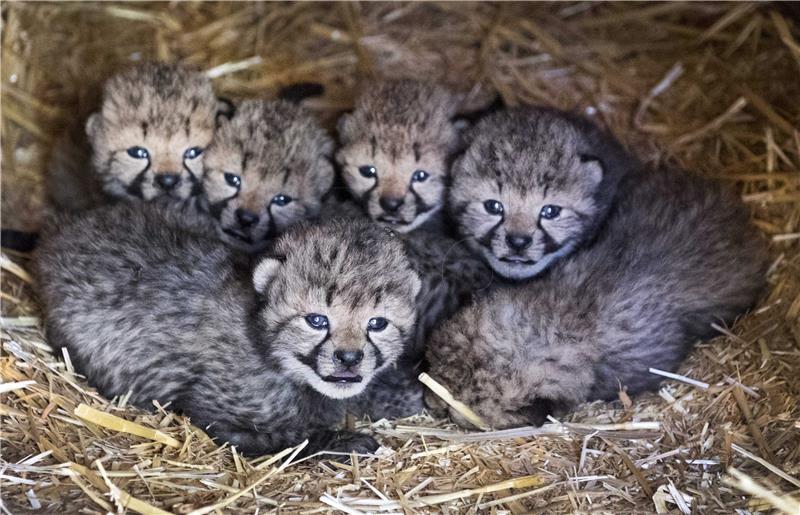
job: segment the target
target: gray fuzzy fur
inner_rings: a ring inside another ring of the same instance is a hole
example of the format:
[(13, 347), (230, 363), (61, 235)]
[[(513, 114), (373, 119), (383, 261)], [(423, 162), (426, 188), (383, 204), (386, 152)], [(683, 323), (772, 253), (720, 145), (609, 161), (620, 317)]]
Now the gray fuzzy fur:
[[(503, 288), (461, 312), (434, 334), (429, 343), (430, 374), (496, 428), (543, 423), (548, 414), (560, 414), (586, 400), (613, 399), (621, 387), (632, 394), (656, 388), (661, 378), (648, 372), (650, 367), (671, 371), (676, 369), (697, 340), (713, 336), (712, 323), (728, 324), (753, 305), (764, 286), (768, 257), (763, 237), (749, 222), (748, 214), (737, 197), (717, 184), (689, 173), (673, 170), (630, 169), (615, 182), (605, 217), (592, 237), (586, 240), (569, 259), (556, 260), (539, 279)], [(553, 116), (529, 122), (542, 128), (524, 140), (509, 138), (545, 166), (553, 156), (568, 156), (574, 140), (585, 136), (576, 132), (567, 137), (557, 129), (570, 120)], [(518, 183), (522, 193), (535, 199), (542, 184), (535, 182)], [(430, 394), (425, 398), (433, 408), (442, 408), (441, 402)], [(459, 423), (467, 424), (457, 413), (450, 413)], [(557, 176), (559, 168), (551, 165), (549, 172)], [(545, 155), (536, 158), (534, 148)], [(503, 161), (495, 169), (507, 169)]]
[[(583, 119), (547, 108), (520, 108), (494, 113), (484, 118), (467, 135), (468, 148), (453, 166), (448, 208), (460, 234), (475, 252), (483, 257), (498, 274), (513, 280), (527, 279), (545, 271), (550, 265), (591, 241), (610, 208), (620, 178), (639, 167), (637, 160), (626, 153), (612, 137)], [(510, 235), (528, 236), (533, 240), (529, 247), (518, 253), (509, 247), (506, 238)], [(540, 218), (541, 208), (548, 204), (562, 207), (561, 215), (552, 221)], [(488, 200), (497, 200), (505, 207), (502, 215), (488, 213), (484, 204)], [(523, 261), (514, 263), (508, 259)]]
[[(207, 228), (198, 226), (192, 213), (160, 203), (123, 203), (67, 218), (44, 234), (35, 258), (39, 294), (45, 306), (47, 331), (50, 343), (67, 348), (76, 367), (102, 394), (111, 397), (132, 392), (131, 402), (147, 408), (154, 399), (186, 414), (220, 442), (230, 442), (246, 454), (268, 453), (310, 438), (309, 450), (370, 451), (377, 446), (370, 436), (335, 430), (346, 411), (378, 417), (407, 415), (420, 410), (421, 388), (394, 365), (414, 333), (414, 300), (420, 285), (397, 240), (375, 225), (352, 221), (299, 227), (277, 240), (269, 255), (259, 259), (253, 280), (236, 262), (227, 246), (201, 235)], [(333, 368), (333, 349), (361, 349), (366, 354), (358, 370), (362, 383), (329, 383), (320, 379)], [(331, 323), (328, 331), (312, 329), (303, 317), (312, 312), (327, 314)], [(389, 318), (389, 326), (379, 333), (367, 332), (367, 321), (376, 315)], [(254, 278), (261, 294), (254, 291)]]
[[(336, 155), (345, 182), (354, 199), (358, 201), (371, 219), (390, 226), (398, 232), (407, 233), (436, 220), (444, 204), (451, 155), (459, 148), (459, 134), (452, 120), (458, 105), (458, 98), (445, 88), (432, 83), (409, 80), (386, 80), (368, 83), (358, 97), (353, 112), (343, 115), (337, 125), (341, 147)], [(393, 213), (386, 213), (380, 202), (381, 197), (402, 200), (402, 205)], [(363, 166), (374, 166), (376, 177), (363, 177), (358, 170)], [(416, 170), (423, 170), (430, 175), (424, 182), (411, 181)]]
[[(332, 163), (333, 141), (310, 113), (300, 106), (283, 101), (248, 100), (241, 102), (231, 120), (222, 119), (204, 158), (203, 192), (210, 213), (217, 222), (219, 233), (223, 240), (238, 248), (249, 251), (263, 250), (269, 238), (274, 238), (296, 223), (319, 216), (323, 196), (330, 190), (334, 177)], [(239, 208), (258, 216), (258, 221), (250, 226), (242, 226), (235, 214)], [(225, 173), (234, 174), (240, 178), (241, 184), (236, 188), (226, 182)], [(285, 206), (272, 201), (278, 195), (284, 195), (292, 200)]]

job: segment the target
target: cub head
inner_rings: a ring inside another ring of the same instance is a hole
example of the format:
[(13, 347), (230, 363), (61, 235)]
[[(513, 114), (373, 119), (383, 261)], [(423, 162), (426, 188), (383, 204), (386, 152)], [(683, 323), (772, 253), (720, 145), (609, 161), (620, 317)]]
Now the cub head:
[(202, 175), (203, 152), (212, 139), (216, 115), (220, 106), (209, 80), (199, 73), (174, 65), (150, 63), (133, 68), (111, 78), (105, 83), (101, 108), (87, 120), (86, 130), (92, 149), (93, 167), (100, 176), (105, 192), (115, 198), (140, 198), (148, 201), (158, 197), (167, 197), (181, 200), (199, 193), (199, 181)]
[(450, 156), (458, 146), (458, 133), (452, 121), (457, 105), (455, 97), (442, 87), (427, 83), (404, 80), (384, 82), (370, 87), (356, 99), (354, 112), (342, 116), (337, 127), (342, 147), (337, 154), (337, 160), (341, 167), (344, 179), (353, 197), (359, 200), (370, 218), (403, 233), (412, 231), (441, 209), (444, 203)]
[(415, 299), (422, 285), (405, 254), (402, 242), (388, 231), (366, 221), (337, 221), (319, 225), (302, 225), (277, 239), (268, 256), (261, 259), (253, 274), (255, 288), (261, 299), (259, 317), (264, 332), (265, 350), (296, 380), (307, 384), (330, 398), (345, 398), (361, 393), (374, 376), (395, 362), (413, 336), (416, 316)]
[(296, 222), (318, 216), (323, 195), (332, 187), (334, 175), (331, 159), (333, 148), (332, 140), (307, 111), (297, 105), (281, 101), (244, 101), (230, 120), (222, 120), (214, 138), (205, 156), (203, 186), (210, 213), (216, 221), (225, 240), (246, 250), (257, 250), (265, 245), (265, 240), (281, 233)]
[(520, 109), (496, 113), (483, 120), (471, 130), (467, 151), (454, 163), (449, 199), (451, 212), (461, 234), (498, 274), (510, 279), (525, 279), (537, 275), (559, 258), (568, 254), (593, 235), (608, 210), (610, 185), (598, 145), (591, 141), (591, 135), (577, 121), (554, 111), (542, 109)]

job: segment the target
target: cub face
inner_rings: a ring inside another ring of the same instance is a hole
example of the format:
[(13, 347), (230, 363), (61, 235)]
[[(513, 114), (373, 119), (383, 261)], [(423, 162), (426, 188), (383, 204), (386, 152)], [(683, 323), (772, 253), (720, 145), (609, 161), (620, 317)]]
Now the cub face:
[(323, 195), (332, 187), (334, 172), (330, 161), (333, 150), (332, 140), (310, 115), (300, 107), (286, 102), (246, 101), (240, 105), (232, 119), (222, 121), (206, 154), (204, 164), (203, 188), (211, 215), (216, 221), (224, 240), (247, 250), (256, 250), (264, 245), (267, 238), (275, 237), (297, 222), (317, 216)]
[(496, 272), (509, 279), (526, 279), (539, 274), (557, 259), (568, 254), (587, 237), (600, 211), (596, 198), (603, 176), (603, 168), (598, 158), (594, 156), (580, 131), (567, 120), (545, 110), (528, 109), (507, 111), (487, 117), (472, 130), (470, 143), (466, 151), (454, 165), (449, 198), (452, 214), (462, 235)]
[(266, 350), (281, 363), (282, 368), (296, 380), (307, 384), (322, 394), (332, 398), (345, 398), (361, 393), (375, 375), (395, 362), (412, 336), (415, 323), (415, 298), (422, 284), (405, 256), (401, 242), (385, 230), (367, 222), (338, 221), (321, 225), (304, 225), (291, 231), (276, 241), (270, 257), (264, 257), (254, 271), (254, 285), (263, 301), (259, 316), (265, 328)]
[(430, 84), (406, 80), (382, 82), (369, 88), (356, 101), (354, 112), (340, 118), (338, 130), (342, 146), (337, 155), (344, 179), (353, 197), (359, 201), (371, 219), (403, 233), (413, 231), (443, 207), (449, 169), (449, 157), (456, 149), (458, 142), (457, 131), (451, 120), (455, 113), (456, 103), (454, 96), (443, 88)]
[(182, 200), (199, 193), (199, 182), (202, 175), (203, 152), (213, 137), (215, 119), (219, 106), (210, 82), (202, 75), (175, 65), (147, 64), (126, 71), (108, 80), (104, 86), (101, 110), (88, 118), (86, 129), (92, 149), (93, 168), (99, 175), (106, 193), (116, 198), (140, 198), (147, 201), (160, 197)]

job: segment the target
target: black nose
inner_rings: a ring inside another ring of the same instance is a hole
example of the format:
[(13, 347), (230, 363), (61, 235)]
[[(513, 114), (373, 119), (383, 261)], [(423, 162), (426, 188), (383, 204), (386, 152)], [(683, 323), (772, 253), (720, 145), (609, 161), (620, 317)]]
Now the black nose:
[(259, 216), (255, 213), (246, 209), (239, 208), (235, 211), (235, 215), (241, 227), (249, 227), (259, 222)]
[(506, 235), (506, 241), (509, 247), (514, 250), (518, 251), (522, 251), (530, 246), (533, 240), (531, 236), (525, 235), (511, 234)]
[(362, 351), (353, 351), (336, 350), (334, 353), (334, 361), (348, 367), (354, 366), (360, 363), (364, 355)]
[(404, 198), (388, 197), (381, 197), (379, 201), (382, 208), (387, 212), (391, 213), (395, 212), (402, 206), (404, 202)]
[(181, 175), (169, 173), (164, 173), (160, 174), (156, 174), (155, 181), (160, 188), (164, 190), (171, 190), (179, 184), (181, 179), (180, 176)]

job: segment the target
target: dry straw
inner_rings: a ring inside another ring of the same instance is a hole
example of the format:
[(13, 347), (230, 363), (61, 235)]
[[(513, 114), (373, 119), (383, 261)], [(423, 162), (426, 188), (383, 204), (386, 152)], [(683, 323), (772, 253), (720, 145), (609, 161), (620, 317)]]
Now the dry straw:
[(188, 513), (440, 513), (613, 512), (730, 513), (736, 510), (797, 512), (800, 495), (800, 251), (800, 40), (797, 8), (791, 4), (712, 3), (602, 4), (373, 3), (355, 4), (275, 3), (2, 3), (2, 227), (37, 230), (43, 218), (43, 172), (51, 142), (77, 115), (93, 108), (100, 81), (133, 62), (148, 59), (179, 60), (205, 69), (222, 95), (233, 97), (269, 96), (296, 80), (324, 82), (327, 95), (307, 102), (327, 124), (351, 104), (354, 91), (375, 76), (407, 76), (440, 80), (481, 100), (499, 91), (508, 104), (543, 103), (592, 115), (648, 162), (682, 165), (736, 186), (771, 244), (773, 259), (769, 290), (754, 311), (698, 348), (658, 393), (583, 406), (568, 419), (536, 428), (468, 433), (427, 417), (359, 424), (374, 431), (385, 447), (374, 457), (353, 457), (349, 464), (337, 459), (296, 459), (297, 447), (268, 458), (246, 459), (228, 446), (218, 447), (188, 421), (157, 405), (149, 413), (99, 396), (47, 344), (40, 329), (40, 310), (32, 293), (28, 256), (3, 251), (2, 260), (2, 339), (0, 409), (2, 420), (2, 504), (5, 511)]
[(454, 398), (450, 392), (446, 388), (436, 381), (426, 373), (421, 373), (418, 378), (425, 386), (438, 396), (452, 408), (455, 410), (475, 427), (482, 430), (488, 430), (489, 426), (468, 406)]

